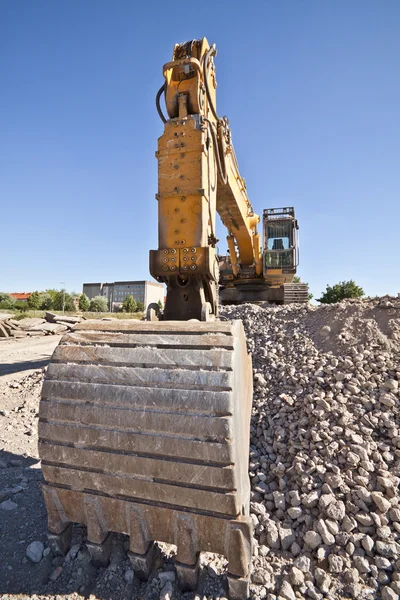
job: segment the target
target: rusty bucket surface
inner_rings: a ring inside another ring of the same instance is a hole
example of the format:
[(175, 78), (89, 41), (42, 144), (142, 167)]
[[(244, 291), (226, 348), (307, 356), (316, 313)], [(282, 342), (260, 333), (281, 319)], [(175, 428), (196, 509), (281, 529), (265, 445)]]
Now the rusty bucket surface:
[(155, 566), (155, 540), (177, 545), (176, 567), (182, 589), (196, 588), (199, 551), (209, 551), (225, 555), (228, 560), (228, 580), (231, 599), (247, 596), (251, 555), (252, 527), (249, 512), (249, 490), (248, 467), (249, 429), (252, 394), (252, 369), (241, 322), (141, 322), (130, 320), (85, 321), (63, 337), (52, 358), (43, 387), (39, 418), (39, 448), (44, 478), (43, 491), (48, 514), (49, 540), (61, 552), (68, 550), (73, 522), (87, 525), (89, 550), (95, 563), (106, 563), (110, 549), (110, 531), (130, 535), (130, 559), (137, 574), (145, 579)]

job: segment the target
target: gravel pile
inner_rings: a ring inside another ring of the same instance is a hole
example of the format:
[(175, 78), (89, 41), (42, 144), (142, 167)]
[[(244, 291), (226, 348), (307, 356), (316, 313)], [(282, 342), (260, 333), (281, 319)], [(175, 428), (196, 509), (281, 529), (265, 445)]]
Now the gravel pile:
[(252, 581), (253, 598), (266, 598), (270, 600), (361, 598), (398, 599), (400, 594), (400, 420), (400, 299), (386, 298), (344, 301), (338, 305), (269, 307), (252, 305), (228, 306), (223, 309), (223, 317), (231, 319), (242, 318), (253, 359), (254, 397), (251, 429), (250, 472), (252, 487), (251, 510), (255, 528), (255, 544)]

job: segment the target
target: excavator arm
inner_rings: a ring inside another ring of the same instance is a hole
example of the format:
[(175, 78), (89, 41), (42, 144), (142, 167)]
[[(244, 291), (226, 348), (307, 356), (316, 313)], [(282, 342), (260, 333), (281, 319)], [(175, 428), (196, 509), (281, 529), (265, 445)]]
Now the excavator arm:
[[(216, 77), (214, 59), (217, 49), (204, 38), (175, 46), (172, 61), (163, 66), (165, 82), (157, 94), (157, 109), (165, 125), (163, 134), (159, 140), (157, 153), (158, 165), (159, 249), (150, 252), (150, 270), (155, 279), (167, 283), (167, 299), (163, 320), (187, 320), (193, 318), (204, 320), (218, 313), (218, 263), (215, 250), (216, 245), (215, 224), (217, 211), (228, 231), (227, 238), (233, 274), (237, 275), (240, 265), (246, 265), (259, 277), (262, 273), (262, 258), (257, 224), (261, 219), (254, 212), (247, 194), (245, 182), (239, 172), (227, 118), (219, 118), (216, 109)], [(160, 97), (164, 93), (168, 119), (161, 111)]]

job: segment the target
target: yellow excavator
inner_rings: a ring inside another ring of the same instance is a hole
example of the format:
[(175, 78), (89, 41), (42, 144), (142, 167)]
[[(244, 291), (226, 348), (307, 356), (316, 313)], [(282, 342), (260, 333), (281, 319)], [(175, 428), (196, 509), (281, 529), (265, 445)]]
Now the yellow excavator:
[[(55, 552), (65, 553), (70, 545), (73, 522), (87, 525), (87, 545), (95, 565), (108, 563), (113, 531), (130, 537), (129, 557), (136, 575), (146, 580), (159, 565), (159, 541), (176, 545), (176, 569), (181, 590), (196, 589), (199, 571), (199, 553), (205, 551), (223, 554), (228, 559), (227, 580), (231, 600), (242, 600), (248, 596), (252, 546), (252, 523), (249, 512), (250, 492), (248, 473), (249, 431), (252, 396), (252, 366), (241, 321), (218, 321), (218, 303), (307, 301), (307, 286), (292, 283), (298, 261), (297, 222), (292, 207), (264, 210), (264, 249), (257, 228), (260, 217), (254, 213), (247, 195), (245, 182), (239, 173), (227, 119), (218, 117), (216, 106), (215, 48), (205, 38), (174, 46), (172, 61), (163, 66), (165, 82), (156, 96), (157, 109), (165, 125), (157, 150), (158, 170), (159, 248), (150, 252), (150, 273), (168, 287), (164, 313), (150, 306), (147, 321), (121, 320), (85, 321), (63, 337), (49, 365), (43, 387), (39, 415), (39, 450), (44, 478), (43, 492), (48, 514), (49, 541)], [(228, 257), (217, 254), (216, 221), (217, 211), (228, 230)], [(164, 93), (167, 117), (160, 106)]]

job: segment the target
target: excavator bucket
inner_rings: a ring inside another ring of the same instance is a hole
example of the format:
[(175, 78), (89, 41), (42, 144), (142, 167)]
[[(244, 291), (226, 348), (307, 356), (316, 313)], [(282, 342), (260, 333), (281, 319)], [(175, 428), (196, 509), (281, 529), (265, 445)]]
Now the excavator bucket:
[(56, 550), (65, 554), (69, 546), (73, 523), (86, 524), (88, 547), (94, 563), (106, 565), (110, 550), (111, 531), (130, 535), (130, 558), (137, 575), (146, 579), (156, 567), (156, 540), (177, 545), (176, 568), (182, 589), (196, 589), (200, 551), (207, 551), (225, 555), (228, 560), (228, 581), (230, 598), (247, 598), (252, 548), (252, 524), (249, 514), (248, 448), (252, 390), (252, 370), (242, 323), (238, 321), (224, 322), (140, 322), (132, 320), (93, 321), (87, 320), (63, 337), (52, 358), (43, 387), (39, 417), (39, 448), (44, 478), (43, 490), (48, 516), (49, 540)]

